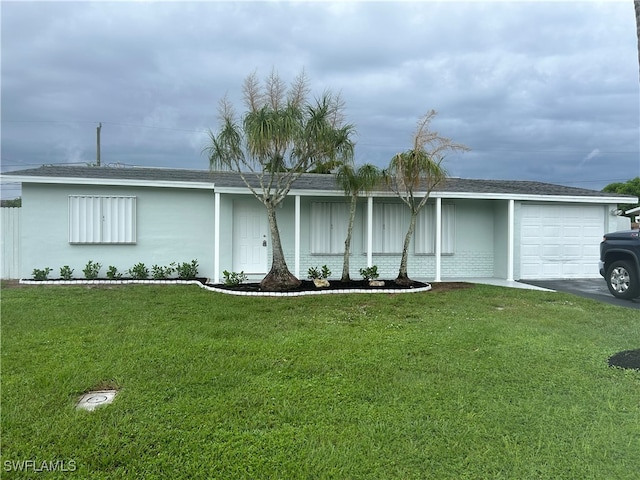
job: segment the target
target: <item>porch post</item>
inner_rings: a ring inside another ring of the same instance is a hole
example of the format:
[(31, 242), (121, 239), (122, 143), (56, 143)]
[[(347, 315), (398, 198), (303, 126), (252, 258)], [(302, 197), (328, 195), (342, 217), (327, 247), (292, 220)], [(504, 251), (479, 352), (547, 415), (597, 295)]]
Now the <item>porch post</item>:
[(294, 233), (295, 237), (294, 258), (294, 275), (299, 279), (300, 271), (300, 195), (295, 195), (295, 224)]
[(514, 230), (515, 226), (514, 209), (515, 201), (511, 199), (508, 204), (508, 244), (507, 253), (508, 257), (507, 262), (507, 281), (514, 281)]
[(373, 197), (369, 196), (367, 199), (367, 268), (372, 267), (373, 263), (372, 260), (373, 238)]
[(220, 193), (215, 191), (214, 198), (214, 266), (214, 276), (213, 280), (214, 284), (220, 283), (219, 275), (220, 265)]
[(442, 200), (439, 196), (436, 199), (436, 211), (435, 254), (435, 266), (436, 270), (435, 275), (435, 282), (441, 282), (441, 265), (442, 243)]

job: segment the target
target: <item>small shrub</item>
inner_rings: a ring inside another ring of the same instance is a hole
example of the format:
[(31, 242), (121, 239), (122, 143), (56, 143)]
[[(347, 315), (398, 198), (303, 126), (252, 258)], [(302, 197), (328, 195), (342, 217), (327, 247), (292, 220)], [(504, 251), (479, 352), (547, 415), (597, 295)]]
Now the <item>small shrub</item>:
[(145, 264), (140, 262), (135, 265), (129, 269), (129, 273), (133, 279), (140, 280), (147, 279), (149, 275), (149, 271)]
[(71, 280), (74, 269), (72, 269), (67, 265), (66, 265), (60, 268), (60, 277), (64, 280)]
[(234, 272), (229, 272), (226, 270), (223, 271), (224, 279), (224, 284), (228, 286), (235, 286), (239, 285), (248, 279), (248, 278), (243, 271), (239, 272), (240, 273)]
[(323, 265), (320, 271), (317, 267), (312, 267), (308, 269), (308, 278), (313, 279), (318, 279), (322, 278), (324, 279), (328, 278), (331, 274), (331, 272), (329, 268), (325, 265)]
[(44, 268), (46, 269), (34, 269), (32, 273), (33, 277), (34, 280), (39, 281), (43, 281), (48, 280), (48, 276), (52, 269), (48, 267)]
[(362, 276), (365, 280), (374, 280), (378, 278), (379, 276), (376, 265), (366, 268), (361, 268), (359, 271)]
[(95, 263), (91, 260), (89, 260), (83, 271), (85, 278), (91, 280), (98, 278), (99, 272), (102, 265), (99, 263), (95, 262)]
[(165, 267), (156, 265), (152, 265), (152, 278), (156, 280), (161, 280), (169, 278), (175, 270), (175, 262), (172, 262), (170, 265)]
[(197, 260), (192, 260), (191, 263), (186, 263), (178, 264), (175, 269), (178, 274), (179, 279), (192, 279), (197, 278), (198, 272), (198, 264)]
[(113, 280), (122, 278), (122, 274), (118, 272), (117, 268), (115, 266), (111, 265), (112, 266), (109, 266), (106, 274), (108, 279)]

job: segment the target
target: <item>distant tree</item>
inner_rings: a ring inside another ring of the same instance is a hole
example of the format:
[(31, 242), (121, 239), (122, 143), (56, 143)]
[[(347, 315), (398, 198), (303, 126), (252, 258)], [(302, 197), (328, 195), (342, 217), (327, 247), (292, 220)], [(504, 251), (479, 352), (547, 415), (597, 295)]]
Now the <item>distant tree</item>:
[(356, 169), (351, 164), (345, 163), (338, 167), (336, 174), (336, 181), (350, 199), (350, 208), (348, 228), (346, 237), (343, 264), (343, 268), (341, 280), (346, 282), (350, 280), (350, 253), (352, 234), (356, 210), (358, 196), (362, 193), (371, 191), (381, 180), (381, 172), (377, 167), (371, 164), (364, 164)]
[(270, 271), (261, 282), (263, 290), (280, 291), (294, 288), (301, 283), (288, 269), (283, 252), (276, 216), (276, 208), (286, 197), (293, 183), (302, 173), (311, 171), (319, 166), (336, 162), (351, 162), (353, 155), (353, 143), (351, 139), (354, 129), (351, 124), (344, 124), (342, 112), (343, 104), (339, 97), (327, 92), (313, 101), (308, 101), (309, 87), (303, 70), (288, 88), (276, 72), (272, 72), (261, 85), (255, 73), (246, 78), (242, 87), (246, 112), (239, 120), (226, 96), (219, 103), (220, 129), (217, 134), (209, 131), (210, 142), (203, 151), (208, 154), (211, 170), (229, 170), (237, 172), (251, 192), (266, 207), (271, 236), (272, 264)]
[(414, 232), (417, 215), (427, 202), (433, 189), (446, 178), (447, 173), (442, 165), (447, 151), (469, 151), (468, 147), (441, 136), (436, 132), (429, 130), (430, 123), (437, 114), (436, 110), (431, 110), (419, 120), (413, 136), (413, 144), (411, 149), (397, 154), (392, 158), (388, 167), (384, 173), (384, 177), (391, 190), (406, 204), (410, 211), (410, 220), (408, 229), (405, 236), (399, 272), (395, 282), (405, 285), (412, 283), (408, 276), (408, 259), (409, 245)]
[(21, 197), (19, 197), (14, 199), (8, 200), (1, 200), (1, 207), (21, 207)]
[[(612, 183), (606, 186), (601, 190), (604, 192), (611, 193), (615, 193), (635, 196), (640, 198), (640, 177), (636, 177), (623, 183), (623, 182)], [(619, 204), (618, 208), (622, 210), (627, 210), (633, 208), (639, 204)]]

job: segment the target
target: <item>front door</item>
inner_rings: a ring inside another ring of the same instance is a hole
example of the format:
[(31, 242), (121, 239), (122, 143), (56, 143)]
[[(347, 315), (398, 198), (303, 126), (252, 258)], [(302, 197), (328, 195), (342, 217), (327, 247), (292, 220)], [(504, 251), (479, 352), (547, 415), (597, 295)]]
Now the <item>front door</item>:
[(233, 272), (243, 272), (248, 275), (255, 274), (267, 274), (267, 257), (269, 240), (268, 233), (266, 211), (265, 207), (256, 202), (234, 201), (233, 233)]

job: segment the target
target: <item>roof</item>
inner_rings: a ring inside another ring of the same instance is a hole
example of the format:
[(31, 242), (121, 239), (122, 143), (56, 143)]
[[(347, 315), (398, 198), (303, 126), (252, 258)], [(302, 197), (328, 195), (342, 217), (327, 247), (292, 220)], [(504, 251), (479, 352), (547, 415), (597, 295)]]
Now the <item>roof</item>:
[[(34, 183), (115, 185), (173, 187), (180, 188), (197, 188), (228, 192), (236, 190), (247, 191), (246, 187), (240, 175), (234, 172), (213, 172), (206, 170), (199, 170), (129, 167), (99, 167), (54, 165), (3, 173), (2, 177), (6, 180)], [(531, 181), (496, 180), (448, 178), (432, 193), (432, 197), (453, 198), (497, 198), (532, 199), (546, 197), (567, 201), (571, 198), (581, 201), (588, 200), (606, 202), (634, 203), (638, 201), (637, 197), (553, 184)], [(292, 193), (302, 194), (325, 193), (342, 194), (341, 189), (337, 186), (333, 175), (307, 173), (300, 176), (292, 186)], [(247, 178), (253, 184), (257, 177), (249, 174)], [(390, 192), (381, 190), (379, 194), (389, 196)]]
[(624, 212), (626, 215), (640, 212), (640, 206), (631, 209)]

